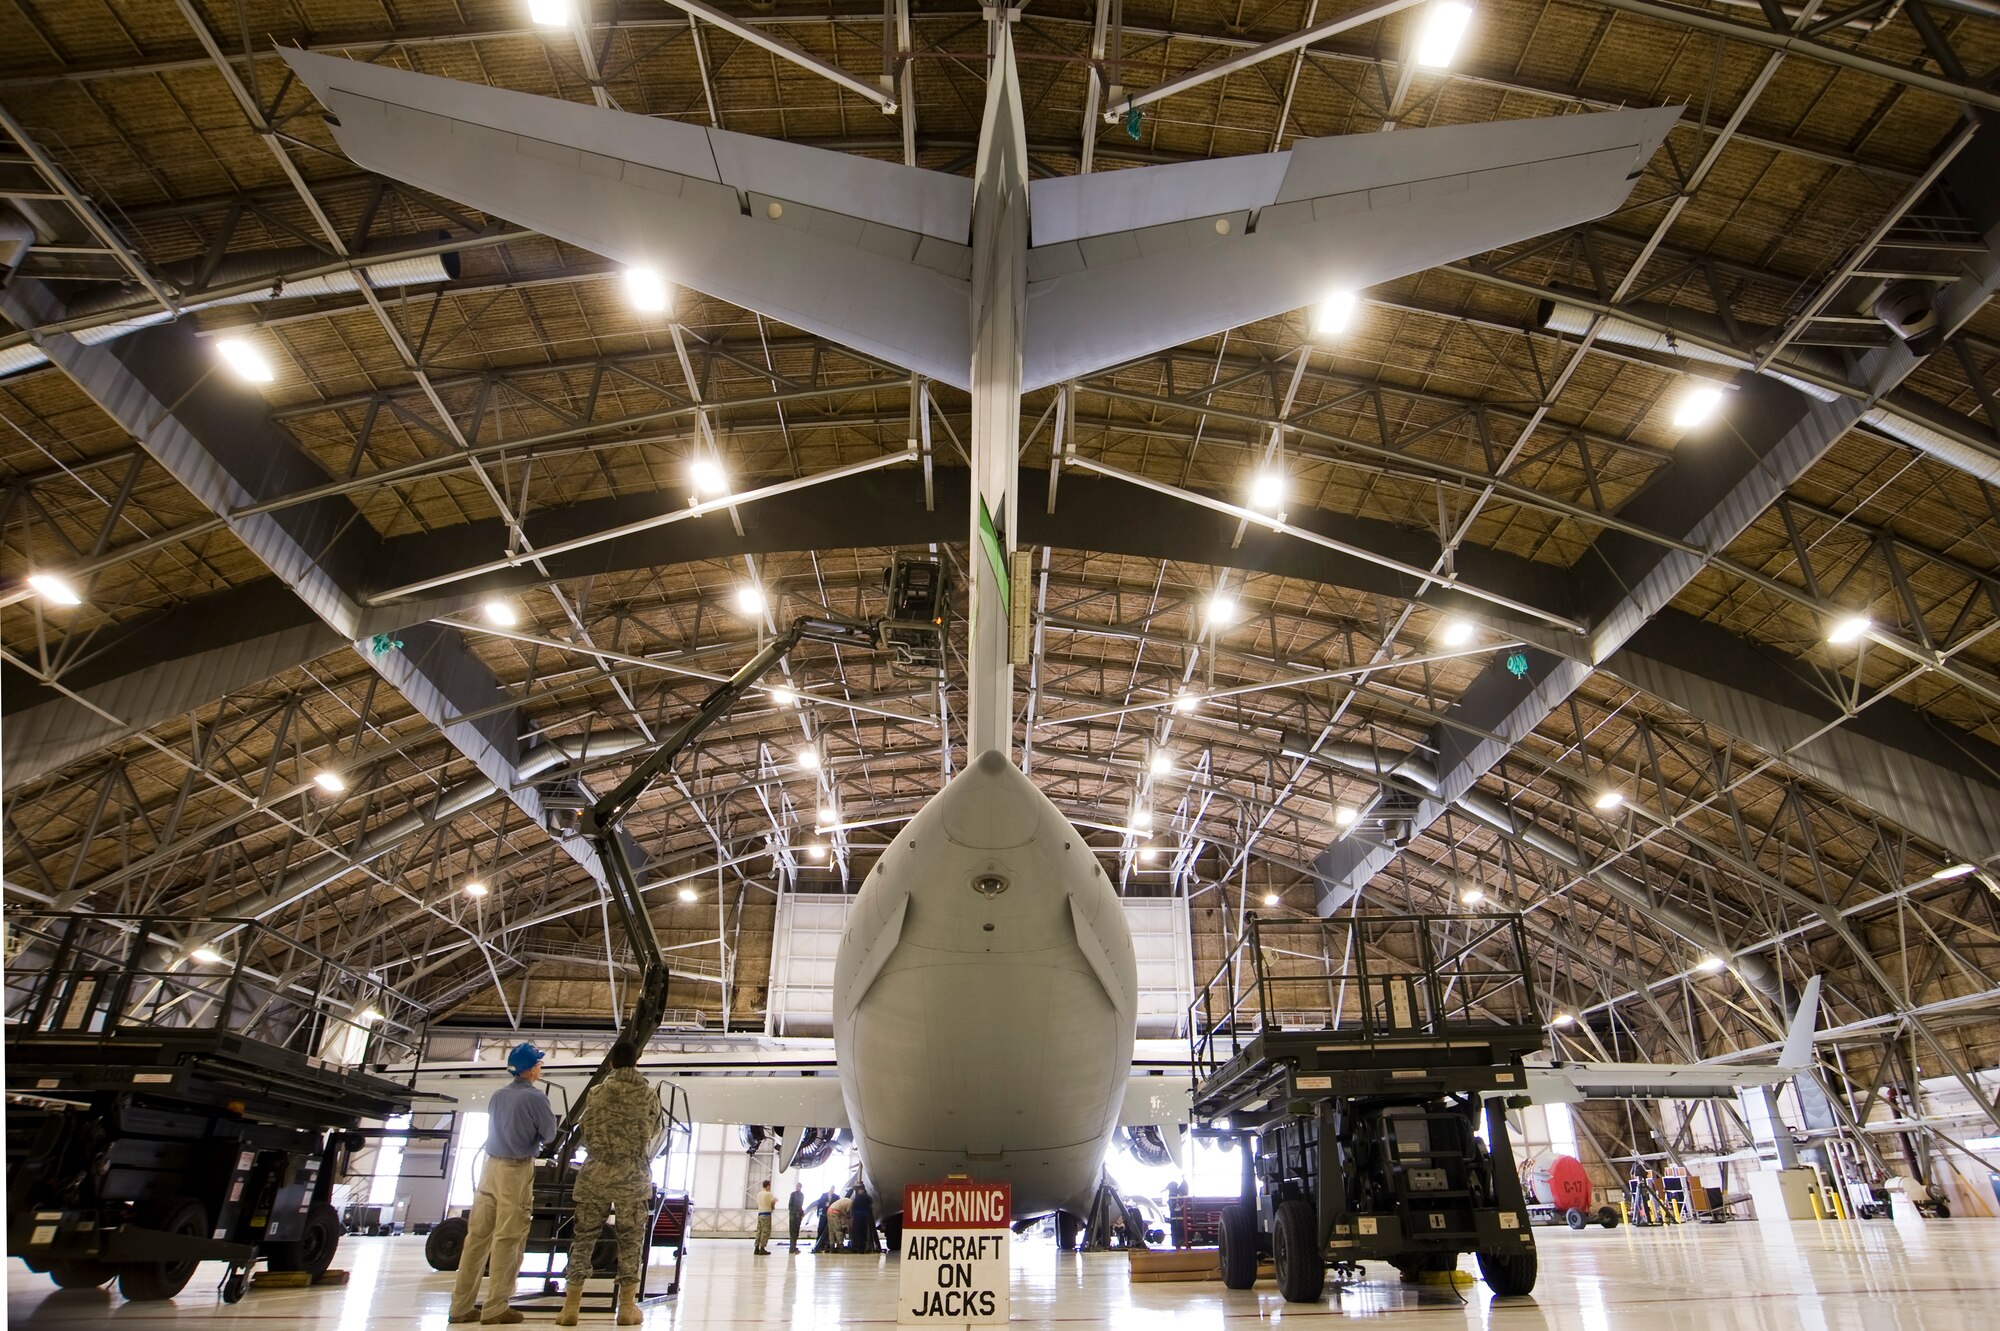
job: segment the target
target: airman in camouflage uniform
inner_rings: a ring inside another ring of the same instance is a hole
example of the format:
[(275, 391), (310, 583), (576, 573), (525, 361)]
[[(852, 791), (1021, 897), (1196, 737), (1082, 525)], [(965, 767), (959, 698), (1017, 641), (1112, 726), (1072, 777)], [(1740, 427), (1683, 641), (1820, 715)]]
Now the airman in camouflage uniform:
[(567, 1278), (566, 1302), (557, 1325), (576, 1326), (584, 1282), (591, 1278), (593, 1250), (609, 1214), (615, 1210), (619, 1279), (618, 1325), (640, 1324), (637, 1296), (650, 1216), (650, 1163), (663, 1115), (655, 1090), (635, 1068), (636, 1051), (622, 1040), (611, 1052), (612, 1071), (589, 1093), (580, 1126), (588, 1155), (574, 1186), (575, 1215)]

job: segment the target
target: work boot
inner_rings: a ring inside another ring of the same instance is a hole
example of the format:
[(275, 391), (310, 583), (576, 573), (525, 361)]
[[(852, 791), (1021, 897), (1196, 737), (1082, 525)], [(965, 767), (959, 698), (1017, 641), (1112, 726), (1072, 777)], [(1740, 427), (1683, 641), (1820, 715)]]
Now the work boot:
[(522, 1323), (526, 1320), (525, 1315), (512, 1307), (506, 1307), (489, 1315), (481, 1315), (481, 1325), (502, 1325)]
[(616, 1324), (622, 1326), (640, 1325), (643, 1321), (643, 1316), (638, 1304), (636, 1284), (621, 1282), (618, 1287), (618, 1296)]
[(578, 1326), (580, 1306), (583, 1291), (581, 1282), (575, 1282), (568, 1285), (564, 1306), (554, 1319), (557, 1326)]

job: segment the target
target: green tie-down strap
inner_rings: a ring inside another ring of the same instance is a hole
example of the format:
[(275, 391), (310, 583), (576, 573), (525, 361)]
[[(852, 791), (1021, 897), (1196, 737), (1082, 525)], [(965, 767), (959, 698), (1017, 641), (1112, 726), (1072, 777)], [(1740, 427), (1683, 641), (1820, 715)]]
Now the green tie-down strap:
[(979, 537), (1002, 593), (1003, 605), (1011, 606), (1010, 581), (1005, 558), (991, 514), (982, 494), (980, 498), (979, 517)]

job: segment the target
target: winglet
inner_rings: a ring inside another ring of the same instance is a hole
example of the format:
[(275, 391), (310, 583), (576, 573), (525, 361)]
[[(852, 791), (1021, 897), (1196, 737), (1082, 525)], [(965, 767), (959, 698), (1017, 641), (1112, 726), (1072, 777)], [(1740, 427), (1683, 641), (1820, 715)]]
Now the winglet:
[(1793, 1071), (1802, 1071), (1812, 1068), (1812, 1043), (1816, 1028), (1822, 977), (1815, 975), (1807, 980), (1800, 1004), (1790, 1023), (1779, 1061), (1780, 1066)]

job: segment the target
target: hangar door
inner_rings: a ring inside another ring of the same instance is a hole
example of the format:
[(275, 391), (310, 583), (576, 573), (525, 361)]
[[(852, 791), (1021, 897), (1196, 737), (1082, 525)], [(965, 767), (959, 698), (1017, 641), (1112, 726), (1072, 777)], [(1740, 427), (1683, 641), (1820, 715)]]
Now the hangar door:
[[(830, 1036), (835, 958), (853, 897), (789, 893), (780, 897), (766, 1034), (777, 1036)], [(1187, 1009), (1192, 1000), (1192, 963), (1187, 900), (1179, 898), (1127, 898), (1123, 902), (1134, 945), (1138, 980), (1138, 1037), (1172, 1038), (1184, 1035)]]

